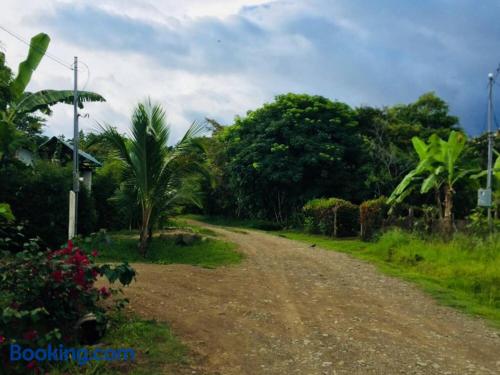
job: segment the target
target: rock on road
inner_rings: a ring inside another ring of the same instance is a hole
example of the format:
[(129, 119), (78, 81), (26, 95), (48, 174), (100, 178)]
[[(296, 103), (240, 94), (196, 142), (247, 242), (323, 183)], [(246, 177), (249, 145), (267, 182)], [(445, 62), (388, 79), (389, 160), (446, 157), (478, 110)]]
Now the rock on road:
[(182, 265), (160, 265), (134, 264), (139, 274), (136, 283), (126, 289), (132, 308), (142, 316), (168, 322), (175, 333), (192, 351), (196, 362), (187, 373), (233, 375), (290, 374), (500, 374), (500, 332), (482, 321), (438, 304), (430, 297), (411, 284), (382, 274), (371, 265), (343, 254), (310, 247), (301, 243), (256, 231), (233, 231), (214, 226), (208, 226), (226, 240), (237, 243), (246, 258), (240, 265), (211, 269)]

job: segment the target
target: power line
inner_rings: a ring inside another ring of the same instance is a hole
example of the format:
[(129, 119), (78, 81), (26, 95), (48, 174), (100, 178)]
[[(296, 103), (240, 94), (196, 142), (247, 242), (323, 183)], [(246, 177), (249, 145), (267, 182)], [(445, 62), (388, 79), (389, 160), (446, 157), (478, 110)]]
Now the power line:
[(39, 49), (35, 46), (31, 44), (32, 43), (25, 40), (25, 39), (1, 25), (0, 24), (0, 28), (9, 34), (13, 37), (32, 48), (36, 49), (39, 52), (43, 54), (54, 61), (55, 62), (71, 70), (73, 70), (73, 66), (64, 62), (63, 60)]

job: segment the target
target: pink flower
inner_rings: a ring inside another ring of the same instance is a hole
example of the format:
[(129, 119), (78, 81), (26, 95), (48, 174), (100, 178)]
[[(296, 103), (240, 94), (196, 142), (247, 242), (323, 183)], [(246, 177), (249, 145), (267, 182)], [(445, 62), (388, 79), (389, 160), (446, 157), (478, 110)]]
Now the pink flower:
[(68, 240), (67, 249), (71, 249), (69, 250), (73, 249), (74, 245), (72, 240)]
[(97, 257), (98, 255), (98, 254), (97, 250), (94, 249), (91, 254), (93, 257)]
[(0, 335), (0, 345), (4, 343), (6, 340), (6, 338), (4, 336)]
[(37, 365), (36, 361), (32, 360), (34, 361), (29, 362), (26, 366), (27, 369), (36, 369)]
[(79, 250), (77, 250), (73, 256), (66, 260), (66, 263), (71, 263), (77, 265), (85, 265), (89, 264), (89, 260), (88, 257)]

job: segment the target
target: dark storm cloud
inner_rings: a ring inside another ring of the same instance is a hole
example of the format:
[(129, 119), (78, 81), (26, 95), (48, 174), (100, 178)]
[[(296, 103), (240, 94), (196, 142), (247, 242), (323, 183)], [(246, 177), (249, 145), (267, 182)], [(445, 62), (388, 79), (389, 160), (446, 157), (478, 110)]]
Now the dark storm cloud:
[[(243, 7), (238, 14), (224, 18), (207, 17), (191, 19), (166, 19), (163, 24), (145, 22), (106, 12), (90, 5), (82, 7), (60, 6), (53, 15), (42, 21), (61, 37), (65, 37), (91, 49), (119, 51), (144, 55), (167, 69), (175, 69), (200, 74), (231, 74), (240, 76), (267, 93), (270, 100), (274, 94), (291, 91), (319, 94), (353, 104), (388, 105), (415, 100), (423, 92), (434, 91), (450, 103), (453, 112), (460, 116), (462, 124), (470, 133), (476, 134), (484, 129), (484, 119), (487, 73), (496, 67), (500, 59), (500, 2), (494, 1), (426, 0), (417, 2), (396, 0), (370, 1), (314, 1), (280, 1), (258, 6)], [(231, 96), (231, 87), (227, 87), (227, 95)], [(198, 108), (191, 108), (192, 113), (197, 113)]]

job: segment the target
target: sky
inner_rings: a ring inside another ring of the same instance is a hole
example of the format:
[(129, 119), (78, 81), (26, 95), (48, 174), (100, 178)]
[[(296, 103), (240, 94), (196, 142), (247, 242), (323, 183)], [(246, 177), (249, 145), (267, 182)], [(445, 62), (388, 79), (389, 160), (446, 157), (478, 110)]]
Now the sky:
[[(381, 106), (412, 102), (425, 92), (434, 91), (450, 104), (451, 112), (460, 117), (462, 127), (472, 136), (486, 131), (487, 75), (500, 64), (500, 1), (496, 0), (371, 0), (70, 0), (1, 0), (0, 25), (27, 39), (39, 32), (46, 32), (52, 37), (48, 52), (70, 65), (76, 55), (85, 65), (80, 66), (80, 89), (98, 92), (107, 99), (107, 103), (93, 103), (86, 106), (80, 124), (84, 130), (97, 129), (97, 123), (107, 123), (126, 131), (135, 103), (149, 98), (165, 106), (174, 141), (179, 138), (191, 123), (209, 117), (230, 125), (234, 118), (273, 100), (274, 96), (289, 92), (320, 95), (356, 106), (364, 105)], [(46, 57), (33, 77), (29, 89), (72, 89), (72, 71)], [(72, 135), (72, 106), (61, 104), (55, 107), (45, 130), (47, 135)], [(28, 47), (0, 29), (0, 42), (9, 66), (15, 71), (27, 52)]]

